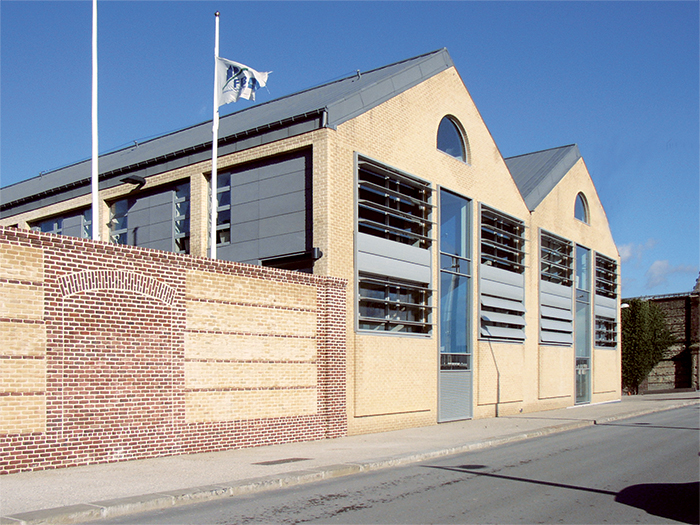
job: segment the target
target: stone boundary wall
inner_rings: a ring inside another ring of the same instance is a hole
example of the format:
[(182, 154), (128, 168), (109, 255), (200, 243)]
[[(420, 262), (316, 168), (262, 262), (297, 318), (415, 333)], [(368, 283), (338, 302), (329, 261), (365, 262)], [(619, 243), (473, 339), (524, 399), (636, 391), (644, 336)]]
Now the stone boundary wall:
[(337, 437), (347, 434), (346, 389), (346, 284), (345, 280), (41, 233), (0, 226), (0, 474)]
[(653, 302), (659, 306), (666, 316), (666, 323), (676, 342), (665, 353), (662, 359), (654, 368), (640, 385), (640, 392), (654, 392), (690, 388), (698, 390), (700, 381), (700, 295), (696, 291), (685, 294), (676, 294), (672, 296), (641, 298)]

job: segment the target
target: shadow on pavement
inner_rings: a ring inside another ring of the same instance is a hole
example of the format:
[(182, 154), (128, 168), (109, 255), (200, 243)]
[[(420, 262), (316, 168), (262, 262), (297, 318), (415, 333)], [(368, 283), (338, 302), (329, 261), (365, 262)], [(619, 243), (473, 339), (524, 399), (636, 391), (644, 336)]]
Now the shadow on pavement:
[(615, 496), (615, 502), (641, 509), (652, 515), (694, 525), (699, 525), (700, 487), (700, 482), (656, 484), (642, 484), (630, 486), (617, 493), (606, 490), (574, 485), (511, 476), (480, 471), (487, 466), (481, 465), (462, 465), (455, 467), (427, 466), (431, 468), (464, 473), (476, 476), (481, 476), (565, 489), (595, 493), (604, 495)]
[(690, 482), (692, 483), (666, 484), (641, 484), (628, 487), (619, 492), (615, 498), (616, 502), (641, 509), (652, 515), (689, 524), (700, 524), (700, 482)]

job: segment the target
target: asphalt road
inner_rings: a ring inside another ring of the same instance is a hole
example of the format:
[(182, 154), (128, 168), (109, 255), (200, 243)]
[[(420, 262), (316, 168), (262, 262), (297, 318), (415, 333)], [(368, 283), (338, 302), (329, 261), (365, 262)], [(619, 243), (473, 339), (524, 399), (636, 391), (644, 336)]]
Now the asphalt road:
[(322, 523), (366, 524), (371, 523), (661, 523), (698, 523), (700, 407), (696, 405), (563, 433), (404, 467), (377, 471), (304, 486), (106, 520), (98, 523), (181, 524)]

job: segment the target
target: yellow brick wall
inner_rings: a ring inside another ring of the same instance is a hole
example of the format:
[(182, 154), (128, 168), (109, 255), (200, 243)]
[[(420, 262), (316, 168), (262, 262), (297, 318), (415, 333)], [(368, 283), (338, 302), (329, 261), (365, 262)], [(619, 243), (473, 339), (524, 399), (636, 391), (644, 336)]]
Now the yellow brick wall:
[(46, 423), (46, 331), (44, 323), (43, 250), (36, 248), (3, 244), (0, 248), (0, 319), (0, 342), (0, 393), (5, 394), (0, 397), (0, 433), (13, 433), (18, 434), (44, 431)]
[(318, 409), (318, 378), (316, 341), (317, 321), (317, 289), (312, 286), (191, 270), (186, 274), (186, 318), (184, 375), (186, 392), (185, 399), (186, 421), (190, 423), (307, 415), (316, 414)]

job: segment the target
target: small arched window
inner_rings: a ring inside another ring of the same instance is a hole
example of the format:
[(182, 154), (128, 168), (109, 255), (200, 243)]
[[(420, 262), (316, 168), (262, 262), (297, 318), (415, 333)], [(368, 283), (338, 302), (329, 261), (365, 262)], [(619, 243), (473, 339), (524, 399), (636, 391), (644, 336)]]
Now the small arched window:
[(463, 134), (456, 122), (450, 117), (445, 116), (441, 121), (438, 129), (437, 140), (437, 148), (441, 151), (464, 162), (467, 162), (467, 151)]
[(579, 193), (576, 198), (574, 216), (575, 214), (575, 218), (587, 224), (589, 223), (589, 216), (588, 205), (585, 196), (581, 193)]

